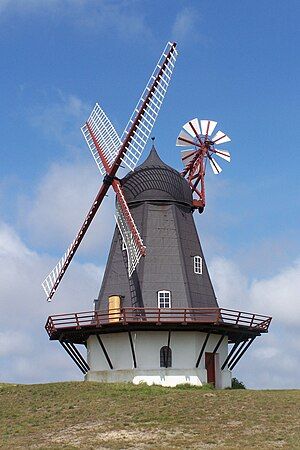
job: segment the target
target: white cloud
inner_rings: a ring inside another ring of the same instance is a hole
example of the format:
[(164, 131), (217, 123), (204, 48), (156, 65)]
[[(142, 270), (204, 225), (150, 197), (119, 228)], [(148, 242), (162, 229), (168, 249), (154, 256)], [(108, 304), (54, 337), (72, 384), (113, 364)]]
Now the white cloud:
[(222, 306), (230, 308), (245, 309), (263, 314), (267, 314), (273, 316), (276, 321), (283, 325), (289, 326), (298, 324), (298, 318), (300, 314), (300, 304), (298, 300), (298, 294), (300, 290), (300, 260), (296, 260), (291, 266), (283, 268), (277, 275), (267, 278), (259, 280), (252, 280), (244, 274), (242, 274), (238, 266), (230, 260), (218, 257), (213, 260), (211, 266), (212, 277), (218, 298)]
[(218, 301), (221, 306), (234, 309), (243, 309), (247, 308), (249, 292), (248, 291), (248, 279), (240, 272), (238, 267), (231, 261), (220, 257), (218, 257), (213, 259), (210, 265), (210, 270)]
[(298, 328), (294, 327), (288, 328), (280, 326), (274, 321), (270, 329), (269, 334), (257, 338), (238, 364), (235, 369), (234, 374), (239, 379), (243, 380), (248, 388), (281, 389), (291, 389), (300, 388), (299, 373), (300, 364), (299, 357), (299, 346), (300, 334)]
[(52, 94), (52, 99), (54, 96), (56, 100), (46, 105), (42, 104), (37, 108), (29, 113), (29, 120), (32, 126), (37, 127), (42, 130), (45, 135), (50, 136), (56, 140), (67, 149), (72, 149), (77, 146), (79, 142), (84, 143), (83, 138), (81, 135), (80, 128), (90, 113), (91, 106), (86, 104), (76, 96), (71, 94), (67, 95), (63, 93), (59, 90), (55, 90)]
[[(102, 178), (93, 161), (88, 164), (77, 162), (66, 164), (56, 164), (51, 167), (45, 177), (41, 180), (34, 197), (30, 199), (24, 199), (21, 209), (21, 223), (27, 225), (29, 241), (45, 249), (54, 248), (60, 248), (63, 253), (75, 237), (83, 222), (102, 183)], [(102, 250), (106, 250), (111, 238), (114, 227), (114, 194), (111, 190), (100, 207), (80, 247), (82, 251), (100, 255)]]
[[(55, 101), (46, 106), (42, 105), (30, 113), (30, 123), (58, 143), (62, 150), (61, 162), (52, 164), (40, 180), (30, 197), (25, 194), (19, 200), (19, 223), (22, 230), (27, 229), (27, 240), (30, 244), (46, 250), (52, 249), (64, 253), (79, 231), (102, 183), (103, 179), (81, 134), (78, 130), (90, 112), (91, 108), (74, 95), (66, 95), (60, 91), (55, 91)], [(100, 256), (103, 250), (107, 250), (114, 227), (114, 193), (110, 189), (80, 246), (80, 252), (87, 253)]]
[(172, 29), (172, 35), (176, 41), (177, 40), (181, 42), (188, 38), (189, 40), (197, 38), (198, 34), (197, 35), (197, 30), (199, 26), (199, 16), (198, 12), (195, 8), (189, 7), (185, 7), (178, 13), (175, 19)]
[(298, 298), (300, 290), (300, 260), (296, 260), (290, 267), (283, 268), (281, 272), (274, 276), (263, 280), (256, 280), (252, 283), (250, 292), (251, 296), (251, 303), (261, 310), (267, 308), (274, 317), (277, 320), (289, 326), (298, 326), (300, 313), (300, 303)]
[(2, 373), (1, 372), (2, 381), (33, 382), (60, 379), (77, 378), (79, 374), (73, 364), (58, 347), (57, 343), (49, 343), (44, 327), (48, 315), (70, 311), (93, 310), (93, 299), (97, 296), (100, 285), (103, 269), (92, 264), (79, 264), (74, 262), (65, 277), (52, 303), (47, 303), (41, 287), (41, 281), (56, 261), (46, 255), (41, 255), (29, 249), (12, 228), (5, 224), (0, 223), (0, 320), (0, 349)]
[(33, 346), (33, 343), (30, 337), (26, 333), (18, 331), (13, 330), (9, 330), (5, 332), (0, 332), (0, 355), (1, 357), (5, 356), (14, 355), (14, 356), (18, 355), (22, 355), (28, 353)]
[(258, 280), (251, 280), (250, 276), (243, 274), (237, 264), (227, 259), (218, 257), (213, 259), (210, 265), (210, 271), (220, 307), (223, 307), (269, 315), (273, 317), (268, 335), (263, 335), (256, 340), (236, 368), (234, 374), (244, 381), (248, 387), (265, 388), (293, 388), (300, 387), (298, 374), (300, 369), (299, 352), (299, 344), (300, 338), (298, 322), (300, 311), (300, 306), (298, 298), (300, 287), (300, 259), (296, 261), (288, 267), (284, 267), (278, 274)]

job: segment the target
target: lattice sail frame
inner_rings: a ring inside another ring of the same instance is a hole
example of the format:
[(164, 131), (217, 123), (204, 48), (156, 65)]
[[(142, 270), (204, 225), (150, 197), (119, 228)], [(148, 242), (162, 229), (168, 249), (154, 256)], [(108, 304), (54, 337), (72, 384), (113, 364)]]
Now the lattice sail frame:
[(116, 206), (115, 219), (124, 244), (126, 249), (128, 265), (128, 273), (129, 277), (131, 277), (139, 262), (141, 257), (145, 255), (146, 251), (146, 247), (144, 245), (126, 202), (122, 191), (119, 184), (118, 186), (119, 190), (119, 194), (117, 194), (117, 202)]
[[(103, 183), (77, 236), (59, 262), (42, 283), (44, 289), (47, 295), (47, 300), (50, 301), (56, 290), (79, 245), (96, 213), (110, 185), (113, 181), (122, 160), (130, 170), (134, 170), (150, 135), (168, 87), (177, 57), (176, 43), (169, 42), (166, 46), (124, 131), (120, 140), (113, 126), (100, 106), (96, 104), (88, 120), (81, 129), (90, 150), (99, 170), (102, 175), (106, 174), (107, 179)], [(124, 241), (128, 257), (128, 271), (131, 276), (140, 258), (146, 251), (124, 198), (125, 205), (118, 200), (116, 218), (119, 229)], [(91, 140), (91, 129), (96, 137)], [(137, 244), (139, 248), (138, 252), (135, 247)], [(132, 234), (130, 238), (129, 229)]]
[[(142, 108), (143, 113), (139, 120), (133, 136), (125, 148), (125, 154), (121, 159), (130, 170), (134, 170), (139, 160), (150, 135), (169, 85), (178, 53), (173, 43), (168, 42), (138, 102), (126, 126), (120, 141), (124, 142), (129, 133), (132, 126), (135, 122)], [(148, 93), (152, 93), (148, 101), (147, 99)], [(163, 66), (163, 62), (167, 58), (167, 62)], [(159, 75), (158, 81), (153, 85)]]
[[(121, 141), (114, 127), (103, 110), (97, 102), (86, 123), (81, 128), (82, 133), (90, 150), (98, 168), (103, 176), (107, 173), (103, 159), (104, 158), (109, 168), (113, 165), (121, 145)], [(89, 124), (93, 131), (95, 137), (102, 152), (102, 156), (100, 155), (89, 129), (88, 124)]]
[[(56, 286), (55, 286), (60, 273), (65, 263), (71, 254), (72, 249), (73, 245), (74, 247), (75, 239), (68, 248), (64, 255), (63, 256), (59, 261), (52, 271), (50, 273), (45, 279), (42, 284), (42, 286), (47, 296), (48, 299), (50, 297), (49, 296), (54, 294), (56, 290)], [(54, 292), (53, 290), (54, 287)]]

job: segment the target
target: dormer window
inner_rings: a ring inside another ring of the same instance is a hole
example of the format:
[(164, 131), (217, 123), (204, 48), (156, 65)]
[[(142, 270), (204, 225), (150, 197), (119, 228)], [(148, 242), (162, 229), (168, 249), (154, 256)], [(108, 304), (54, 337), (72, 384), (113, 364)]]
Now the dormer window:
[(158, 291), (158, 308), (171, 308), (171, 291), (163, 290), (162, 291)]
[(202, 257), (200, 256), (194, 256), (194, 273), (197, 274), (202, 274), (202, 265), (203, 267), (202, 261)]

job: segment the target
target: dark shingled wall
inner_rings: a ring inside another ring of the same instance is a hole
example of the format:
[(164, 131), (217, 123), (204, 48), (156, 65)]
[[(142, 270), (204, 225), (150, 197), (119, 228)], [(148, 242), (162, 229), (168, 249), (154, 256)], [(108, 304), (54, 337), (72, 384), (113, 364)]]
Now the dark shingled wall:
[[(208, 272), (193, 218), (192, 209), (192, 195), (187, 181), (176, 171), (162, 162), (153, 147), (148, 157), (142, 165), (122, 180), (124, 193), (137, 226), (147, 249), (147, 254), (140, 262), (132, 277), (128, 279), (126, 264), (126, 252), (122, 250), (122, 245), (119, 233), (117, 229), (115, 231), (103, 280), (96, 308), (102, 310), (107, 308), (109, 295), (121, 295), (123, 299), (122, 306), (157, 307), (157, 291), (162, 290), (171, 290), (172, 307), (214, 307), (218, 306)], [(203, 258), (203, 271), (201, 275), (194, 273), (193, 258), (196, 254)]]

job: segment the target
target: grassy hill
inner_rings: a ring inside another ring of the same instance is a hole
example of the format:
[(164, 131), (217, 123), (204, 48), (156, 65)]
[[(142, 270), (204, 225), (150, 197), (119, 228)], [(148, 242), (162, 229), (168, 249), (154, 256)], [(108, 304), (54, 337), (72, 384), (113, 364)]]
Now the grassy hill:
[(18, 385), (0, 384), (0, 449), (32, 448), (51, 449), (181, 449), (206, 449), (215, 448), (261, 449), (272, 448), (300, 449), (300, 390), (280, 391), (265, 391), (231, 390), (219, 391), (202, 388), (187, 387), (169, 388), (141, 386), (70, 382), (39, 385)]

